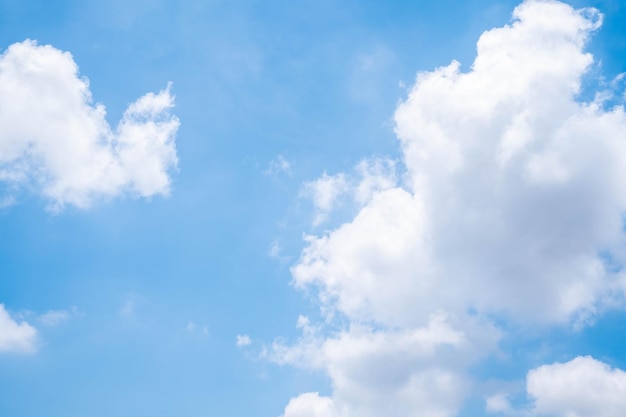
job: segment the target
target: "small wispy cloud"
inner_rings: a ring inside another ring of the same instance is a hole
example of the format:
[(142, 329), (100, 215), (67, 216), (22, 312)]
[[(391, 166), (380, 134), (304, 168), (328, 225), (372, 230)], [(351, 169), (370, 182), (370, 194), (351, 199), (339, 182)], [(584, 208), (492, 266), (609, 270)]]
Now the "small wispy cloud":
[(68, 321), (73, 317), (79, 316), (80, 313), (77, 307), (73, 307), (68, 310), (50, 310), (42, 314), (38, 317), (38, 321), (44, 326), (49, 327), (54, 327), (64, 323)]
[(190, 333), (198, 333), (205, 336), (209, 334), (209, 331), (208, 326), (204, 325), (201, 326), (196, 323), (195, 322), (190, 320), (185, 327), (186, 331)]
[(284, 266), (292, 260), (291, 256), (284, 254), (284, 248), (282, 244), (277, 240), (271, 242), (267, 253), (269, 257), (279, 262), (280, 266)]
[(122, 305), (119, 310), (119, 315), (126, 319), (134, 319), (137, 313), (138, 304), (140, 297), (134, 294), (129, 294), (125, 296)]
[(268, 166), (264, 172), (265, 175), (270, 176), (276, 176), (282, 174), (290, 176), (292, 175), (292, 163), (287, 160), (286, 158), (279, 154), (277, 157), (269, 162)]
[(313, 226), (318, 226), (326, 221), (331, 213), (340, 206), (344, 198), (351, 200), (359, 206), (363, 206), (371, 200), (375, 194), (387, 190), (396, 186), (398, 182), (394, 160), (387, 158), (370, 158), (361, 160), (350, 173), (341, 173), (329, 175), (325, 172), (317, 179), (304, 183), (300, 195), (312, 201), (315, 211), (313, 222)]
[(315, 180), (305, 183), (302, 190), (302, 195), (311, 199), (314, 205), (316, 213), (313, 222), (313, 226), (318, 226), (326, 220), (329, 214), (335, 207), (340, 196), (348, 190), (348, 183), (344, 174), (328, 175), (325, 171), (322, 176)]
[(239, 347), (243, 347), (248, 346), (252, 343), (251, 338), (247, 335), (243, 334), (245, 335), (237, 335), (236, 338), (236, 346)]

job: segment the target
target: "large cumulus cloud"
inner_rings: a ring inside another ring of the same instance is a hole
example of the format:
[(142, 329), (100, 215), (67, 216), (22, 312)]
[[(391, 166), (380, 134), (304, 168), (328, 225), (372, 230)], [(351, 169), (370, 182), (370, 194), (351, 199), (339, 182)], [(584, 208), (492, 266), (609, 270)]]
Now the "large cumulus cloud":
[(128, 194), (144, 197), (169, 193), (171, 181), (168, 172), (177, 165), (175, 137), (179, 124), (179, 120), (168, 112), (174, 103), (169, 87), (157, 94), (149, 93), (130, 105), (116, 128), (111, 128), (105, 118), (104, 105), (93, 104), (87, 80), (78, 75), (78, 68), (71, 55), (48, 45), (42, 46), (33, 41), (28, 40), (10, 46), (0, 58), (0, 182), (4, 184), (4, 195), (0, 196), (3, 205), (9, 204), (20, 187), (27, 187), (39, 192), (48, 200), (50, 209), (58, 210), (68, 205), (86, 208), (99, 199)]
[(469, 73), (460, 72), (458, 62), (418, 76), (415, 86), (395, 113), (396, 131), (401, 143), (407, 175), (406, 184), (376, 193), (352, 221), (323, 236), (313, 237), (293, 271), (296, 285), (316, 285), (335, 308), (354, 318), (404, 324), (408, 320), (420, 323), (437, 307), (463, 312), (469, 308), (495, 313), (504, 313), (524, 320), (561, 321), (593, 314), (599, 304), (619, 287), (621, 280), (605, 267), (607, 254), (621, 257), (623, 236), (621, 218), (626, 205), (626, 117), (621, 106), (606, 110), (600, 102), (581, 103), (576, 100), (582, 78), (592, 62), (592, 56), (583, 49), (589, 34), (598, 27), (600, 17), (590, 10), (576, 11), (562, 3), (529, 1), (515, 9), (513, 24), (483, 33), (478, 43), (478, 55)]
[[(496, 350), (499, 331), (488, 323), (495, 318), (530, 325), (563, 324), (588, 325), (602, 310), (623, 302), (624, 278), (618, 266), (624, 257), (623, 213), (626, 209), (626, 116), (622, 105), (610, 106), (603, 100), (613, 92), (605, 91), (589, 102), (580, 101), (581, 85), (594, 60), (584, 48), (591, 34), (601, 26), (601, 16), (595, 9), (576, 9), (556, 1), (527, 0), (514, 10), (511, 24), (484, 32), (477, 44), (477, 56), (469, 71), (463, 73), (458, 62), (419, 75), (406, 100), (400, 104), (395, 114), (395, 129), (401, 146), (404, 174), (395, 185), (373, 188), (352, 220), (319, 236), (307, 236), (307, 245), (292, 272), (295, 286), (314, 290), (329, 323), (338, 317), (347, 321), (349, 330), (321, 332), (324, 336), (305, 337), (294, 345), (273, 347), (280, 363), (308, 351), (322, 352), (315, 364), (329, 375), (334, 391), (328, 398), (312, 392), (291, 401), (284, 417), (301, 416), (303, 404), (313, 404), (314, 416), (453, 416), (463, 400), (468, 365), (482, 354)], [(436, 344), (426, 360), (420, 354), (423, 345), (409, 335), (436, 328), (444, 325), (464, 342)], [(371, 360), (381, 358), (388, 364), (400, 363), (404, 376), (387, 385), (384, 371)], [(329, 347), (341, 345), (347, 356), (332, 355)], [(394, 404), (376, 398), (382, 391)], [(452, 350), (455, 360), (445, 361)]]

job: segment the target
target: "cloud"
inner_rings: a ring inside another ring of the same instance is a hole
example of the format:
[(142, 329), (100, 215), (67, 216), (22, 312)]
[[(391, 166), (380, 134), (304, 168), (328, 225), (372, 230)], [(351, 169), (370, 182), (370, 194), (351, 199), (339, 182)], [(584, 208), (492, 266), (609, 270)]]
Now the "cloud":
[(42, 314), (37, 317), (38, 321), (44, 326), (49, 327), (54, 327), (66, 322), (73, 317), (81, 315), (76, 307), (73, 307), (69, 310), (50, 310)]
[(322, 177), (304, 184), (303, 190), (303, 194), (311, 198), (316, 210), (316, 214), (312, 225), (317, 226), (325, 221), (330, 211), (335, 207), (338, 198), (344, 193), (347, 188), (347, 183), (344, 174), (339, 174), (331, 176), (324, 173)]
[(492, 413), (512, 413), (512, 408), (506, 394), (496, 394), (491, 396), (486, 399), (486, 411)]
[[(590, 319), (603, 304), (622, 296), (623, 277), (606, 266), (606, 258), (623, 259), (622, 214), (626, 208), (626, 142), (626, 117), (622, 106), (604, 110), (601, 103), (579, 103), (580, 81), (592, 63), (592, 56), (583, 49), (589, 34), (598, 27), (600, 18), (594, 10), (578, 10), (554, 1), (527, 1), (514, 10), (513, 24), (485, 32), (477, 43), (478, 54), (469, 72), (460, 72), (458, 63), (419, 74), (415, 85), (395, 113), (396, 131), (402, 148), (405, 171), (402, 182), (375, 192), (353, 220), (321, 236), (309, 236), (300, 260), (292, 269), (296, 286), (319, 288), (322, 304), (358, 320), (375, 320), (389, 325), (422, 324), (431, 312), (441, 308), (461, 314), (470, 309), (523, 321), (551, 323)], [(315, 181), (320, 208), (328, 210), (345, 181), (340, 174)]]
[[(7, 312), (2, 304), (0, 304), (0, 352), (7, 351), (26, 353), (33, 353), (37, 351), (40, 338), (40, 334), (38, 329), (56, 327), (68, 321), (73, 318), (83, 315), (76, 306), (68, 310), (50, 310), (44, 313), (39, 313), (28, 310), (22, 310), (16, 313), (12, 316)], [(37, 328), (31, 323), (37, 323)]]
[[(468, 391), (470, 365), (496, 350), (501, 331), (492, 322), (511, 322), (526, 325), (586, 325), (605, 309), (623, 304), (625, 280), (620, 268), (626, 255), (622, 220), (626, 207), (626, 118), (622, 105), (609, 106), (600, 93), (593, 102), (580, 102), (581, 80), (588, 75), (594, 59), (584, 48), (589, 36), (601, 25), (601, 15), (594, 9), (575, 9), (558, 1), (526, 0), (514, 10), (511, 24), (484, 32), (477, 43), (477, 56), (469, 71), (463, 73), (458, 62), (418, 75), (414, 86), (395, 112), (395, 130), (402, 149), (402, 160), (391, 168), (367, 169), (362, 176), (339, 173), (304, 184), (318, 211), (315, 225), (327, 218), (341, 196), (350, 195), (359, 205), (355, 217), (326, 233), (306, 237), (306, 245), (292, 271), (294, 286), (316, 293), (325, 321), (316, 327), (301, 319), (302, 338), (293, 344), (274, 343), (268, 356), (277, 363), (322, 370), (331, 379), (332, 393), (326, 396), (311, 392), (291, 399), (283, 416), (429, 416), (446, 417), (456, 415)], [(503, 395), (488, 400), (491, 412), (507, 412), (511, 406)]]
[(243, 347), (248, 346), (252, 343), (250, 337), (247, 335), (237, 335), (236, 338), (236, 346), (239, 347)]
[(556, 363), (549, 365), (544, 365), (529, 372), (527, 378), (527, 392), (534, 400), (533, 412), (538, 415), (551, 415), (559, 417), (622, 417), (626, 408), (626, 372), (620, 369), (613, 368), (588, 356), (576, 358), (566, 363)]
[(119, 311), (119, 315), (125, 319), (132, 320), (136, 319), (138, 306), (141, 303), (142, 299), (141, 297), (134, 294), (129, 294), (125, 296), (125, 299)]
[(290, 162), (281, 155), (279, 155), (269, 163), (268, 168), (264, 172), (265, 175), (270, 176), (276, 176), (283, 173), (289, 176), (293, 175), (292, 170), (292, 163)]
[(386, 158), (371, 158), (361, 160), (352, 173), (347, 174), (341, 173), (334, 175), (323, 174), (320, 178), (304, 183), (302, 194), (312, 200), (316, 212), (313, 225), (320, 226), (338, 205), (343, 197), (349, 197), (359, 208), (370, 201), (374, 194), (395, 187), (397, 180), (394, 160)]
[(208, 327), (205, 325), (200, 328), (195, 322), (191, 321), (189, 321), (186, 326), (185, 329), (190, 333), (196, 333), (196, 331), (201, 334), (206, 336), (209, 332)]
[(100, 104), (93, 104), (87, 79), (78, 75), (78, 68), (71, 55), (49, 45), (41, 46), (34, 41), (28, 40), (10, 46), (0, 58), (0, 123), (3, 127), (0, 133), (0, 182), (5, 183), (9, 196), (3, 197), (3, 201), (11, 201), (12, 193), (24, 186), (41, 193), (48, 201), (50, 209), (58, 211), (68, 205), (86, 209), (99, 199), (127, 195), (142, 197), (168, 194), (171, 184), (169, 173), (177, 164), (175, 137), (180, 122), (168, 112), (175, 104), (169, 87), (157, 94), (149, 93), (130, 104), (117, 126), (113, 129), (105, 119), (105, 107)]
[(276, 260), (280, 263), (281, 267), (288, 264), (292, 259), (292, 257), (284, 254), (284, 249), (281, 243), (277, 240), (273, 240), (269, 245), (269, 249), (267, 253), (269, 257)]
[(0, 304), (0, 352), (31, 353), (35, 352), (37, 348), (37, 330), (25, 321), (18, 322), (14, 320), (6, 310), (3, 304)]
[(269, 356), (274, 362), (308, 369), (324, 371), (330, 378), (333, 388), (332, 396), (320, 396), (316, 393), (307, 393), (292, 399), (284, 411), (284, 417), (306, 416), (341, 417), (357, 416), (362, 417), (390, 416), (443, 417), (453, 416), (463, 400), (470, 381), (463, 373), (473, 360), (492, 348), (498, 335), (484, 333), (479, 336), (482, 327), (466, 323), (464, 331), (459, 331), (445, 313), (433, 314), (427, 325), (422, 327), (395, 329), (377, 329), (373, 326), (353, 323), (349, 328), (330, 335), (323, 333), (322, 327), (312, 325), (307, 318), (301, 316), (297, 323), (303, 333), (301, 339), (294, 344), (275, 342), (269, 350)]
[(318, 392), (310, 392), (291, 399), (285, 410), (283, 417), (330, 417), (338, 415), (333, 410), (333, 403), (331, 399), (327, 397), (320, 396)]

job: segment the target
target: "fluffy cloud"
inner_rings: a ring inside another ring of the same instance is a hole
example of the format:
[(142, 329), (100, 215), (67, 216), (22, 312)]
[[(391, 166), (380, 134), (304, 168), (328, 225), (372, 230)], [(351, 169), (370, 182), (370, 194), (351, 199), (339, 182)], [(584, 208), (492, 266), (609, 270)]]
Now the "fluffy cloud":
[(329, 213), (335, 206), (338, 199), (346, 190), (348, 185), (344, 174), (338, 174), (334, 176), (330, 176), (324, 173), (323, 176), (313, 181), (306, 183), (303, 188), (303, 194), (309, 196), (312, 200), (317, 212), (312, 224), (317, 226), (326, 220)]
[(23, 186), (33, 187), (49, 200), (49, 207), (56, 211), (68, 205), (86, 208), (98, 199), (117, 196), (125, 193), (143, 197), (168, 194), (170, 186), (169, 171), (177, 165), (175, 137), (179, 124), (178, 119), (167, 112), (173, 107), (173, 98), (168, 88), (157, 94), (149, 93), (130, 105), (115, 129), (111, 128), (105, 119), (105, 108), (99, 104), (93, 104), (87, 80), (78, 75), (78, 68), (71, 55), (48, 45), (42, 46), (28, 40), (10, 46), (0, 58), (0, 123), (3, 127), (0, 133), (0, 182), (4, 183), (10, 195), (1, 201), (11, 201), (11, 193)]
[(0, 304), (0, 352), (32, 353), (36, 350), (37, 336), (37, 332), (35, 328), (23, 321), (19, 323), (13, 319), (5, 309), (3, 304)]
[(330, 398), (321, 396), (316, 392), (312, 392), (310, 393), (306, 393), (292, 399), (290, 401), (286, 408), (283, 417), (330, 417), (337, 414), (333, 411), (333, 403)]
[(434, 314), (426, 326), (412, 329), (378, 330), (368, 326), (354, 324), (347, 330), (339, 332), (331, 337), (322, 336), (320, 328), (311, 325), (306, 318), (300, 317), (299, 324), (303, 331), (302, 339), (294, 345), (274, 344), (271, 350), (274, 362), (325, 371), (331, 378), (333, 385), (333, 397), (325, 397), (315, 393), (306, 393), (291, 400), (285, 410), (284, 417), (314, 416), (318, 417), (376, 417), (382, 415), (390, 416), (443, 417), (453, 416), (463, 399), (467, 383), (466, 379), (458, 370), (472, 357), (477, 346), (471, 344), (466, 338), (466, 334), (455, 329), (445, 314)]
[(323, 223), (344, 198), (348, 198), (359, 207), (365, 205), (375, 193), (395, 187), (397, 182), (395, 162), (387, 158), (363, 159), (355, 168), (354, 172), (347, 174), (341, 173), (331, 176), (325, 173), (320, 178), (305, 183), (301, 194), (312, 200), (316, 213), (313, 223), (315, 227)]
[(322, 236), (308, 238), (309, 244), (293, 271), (295, 285), (319, 287), (322, 302), (354, 319), (379, 321), (389, 325), (420, 324), (437, 308), (462, 313), (470, 309), (489, 314), (502, 314), (525, 321), (562, 322), (573, 318), (584, 319), (594, 314), (599, 304), (618, 293), (622, 278), (605, 267), (605, 256), (620, 257), (623, 250), (622, 214), (626, 208), (626, 116), (621, 106), (606, 110), (600, 102), (581, 103), (576, 100), (582, 77), (592, 63), (592, 56), (583, 49), (588, 36), (599, 24), (600, 18), (594, 10), (575, 10), (565, 4), (549, 1), (527, 1), (515, 9), (513, 24), (483, 33), (478, 43), (478, 54), (470, 72), (461, 73), (457, 62), (419, 76), (407, 99), (395, 112), (396, 131), (402, 145), (406, 182), (374, 193), (353, 220)]
[(541, 415), (547, 415), (561, 417), (622, 417), (626, 408), (626, 372), (619, 369), (613, 369), (608, 365), (590, 357), (586, 356), (576, 358), (566, 363), (557, 363), (550, 365), (544, 365), (529, 372), (527, 378), (527, 391), (534, 400), (534, 413)]
[[(274, 361), (323, 369), (334, 388), (330, 397), (311, 392), (290, 400), (284, 416), (454, 416), (466, 392), (468, 367), (482, 356), (496, 350), (498, 334), (487, 317), (527, 324), (585, 324), (602, 310), (624, 301), (624, 277), (614, 265), (621, 264), (625, 253), (622, 217), (626, 209), (626, 116), (622, 105), (611, 107), (601, 100), (613, 92), (601, 92), (593, 102), (580, 102), (581, 81), (594, 61), (584, 44), (601, 23), (601, 16), (595, 9), (576, 9), (556, 1), (527, 0), (515, 9), (511, 24), (482, 33), (477, 45), (477, 57), (468, 72), (461, 72), (459, 62), (418, 75), (414, 87), (395, 113), (396, 131), (402, 150), (403, 175), (389, 174), (389, 170), (371, 170), (359, 182), (347, 181), (347, 174), (326, 175), (306, 186), (316, 191), (314, 202), (325, 217), (341, 193), (359, 195), (360, 208), (353, 219), (324, 234), (306, 237), (307, 245), (292, 271), (294, 285), (316, 293), (328, 324), (317, 328), (302, 324), (303, 338), (292, 346), (273, 345)], [(489, 410), (504, 413), (511, 407), (503, 396), (490, 398)], [(538, 396), (538, 411), (545, 404)]]

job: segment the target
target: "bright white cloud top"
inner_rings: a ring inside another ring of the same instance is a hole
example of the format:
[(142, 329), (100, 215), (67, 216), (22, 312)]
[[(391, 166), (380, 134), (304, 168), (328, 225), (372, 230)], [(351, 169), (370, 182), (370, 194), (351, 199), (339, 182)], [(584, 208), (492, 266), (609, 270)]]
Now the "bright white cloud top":
[[(476, 59), (468, 72), (461, 71), (459, 62), (418, 75), (415, 85), (395, 113), (396, 132), (401, 144), (405, 176), (396, 185), (377, 188), (361, 201), (361, 208), (352, 220), (320, 236), (307, 237), (308, 245), (292, 270), (295, 286), (317, 290), (322, 308), (331, 323), (334, 317), (349, 319), (348, 328), (337, 333), (305, 324), (302, 339), (294, 345), (274, 345), (274, 361), (325, 370), (334, 388), (329, 397), (309, 392), (291, 400), (283, 417), (342, 417), (409, 416), (448, 417), (456, 414), (467, 390), (467, 369), (472, 362), (496, 349), (500, 331), (489, 323), (495, 317), (523, 324), (553, 324), (584, 325), (604, 310), (622, 304), (626, 280), (612, 265), (624, 260), (623, 214), (626, 210), (626, 117), (622, 105), (610, 106), (605, 101), (612, 91), (603, 91), (591, 102), (580, 101), (581, 85), (594, 60), (584, 48), (592, 32), (599, 28), (603, 17), (594, 9), (575, 9), (560, 2), (529, 0), (514, 9), (512, 24), (485, 32), (478, 41)], [(542, 368), (529, 373), (529, 393), (538, 400), (536, 410), (561, 416), (614, 415), (614, 402), (584, 397), (569, 407), (561, 392), (549, 389), (569, 372), (577, 372), (581, 392), (606, 375), (623, 385), (621, 371), (610, 371), (591, 359), (578, 359), (568, 364)], [(339, 191), (349, 194), (343, 174), (325, 176), (307, 185), (324, 217), (328, 214)]]
[(149, 93), (130, 105), (115, 129), (111, 128), (105, 118), (105, 107), (100, 104), (93, 104), (87, 79), (78, 76), (78, 68), (71, 55), (48, 45), (42, 46), (28, 40), (10, 46), (0, 59), (0, 181), (6, 184), (9, 194), (2, 197), (5, 202), (12, 198), (11, 192), (20, 187), (29, 186), (39, 191), (49, 202), (50, 209), (58, 210), (69, 204), (85, 209), (98, 199), (128, 194), (143, 197), (168, 194), (171, 182), (169, 173), (177, 164), (175, 137), (179, 124), (178, 119), (168, 113), (175, 103), (169, 87), (157, 94)]

